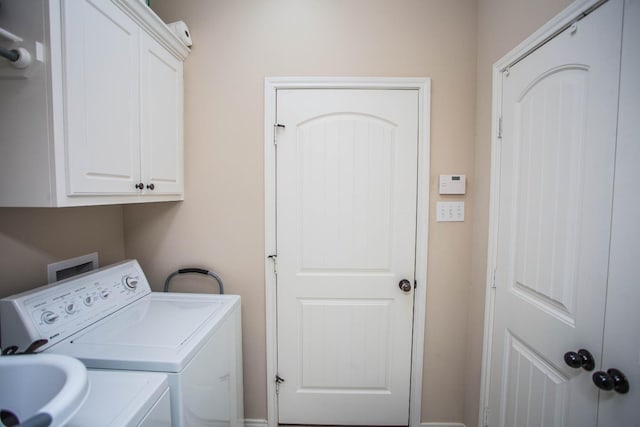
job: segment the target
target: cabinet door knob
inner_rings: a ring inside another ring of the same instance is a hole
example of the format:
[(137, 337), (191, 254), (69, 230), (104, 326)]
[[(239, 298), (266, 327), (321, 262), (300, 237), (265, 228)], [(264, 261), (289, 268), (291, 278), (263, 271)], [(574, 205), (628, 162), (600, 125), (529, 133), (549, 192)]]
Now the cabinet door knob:
[(139, 183), (134, 185), (135, 188), (141, 190), (144, 188), (144, 184), (141, 182)]
[(150, 190), (154, 190), (155, 189), (155, 185), (152, 183), (146, 186), (146, 188)]

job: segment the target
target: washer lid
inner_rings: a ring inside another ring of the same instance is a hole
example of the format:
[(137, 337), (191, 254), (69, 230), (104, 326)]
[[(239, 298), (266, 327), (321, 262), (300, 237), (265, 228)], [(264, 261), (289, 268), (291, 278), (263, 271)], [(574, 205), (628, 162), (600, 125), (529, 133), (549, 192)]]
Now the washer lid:
[(104, 321), (98, 326), (83, 334), (81, 333), (72, 342), (76, 344), (89, 345), (157, 347), (171, 349), (177, 348), (187, 341), (197, 330), (201, 328), (205, 321), (222, 308), (223, 303), (219, 301), (197, 301), (153, 300), (149, 298), (144, 298), (138, 303), (133, 305), (127, 309), (115, 314)]
[(161, 293), (152, 293), (125, 308), (103, 319), (94, 325), (76, 334), (59, 344), (51, 347), (49, 351), (70, 355), (79, 359), (90, 368), (145, 370), (149, 371), (180, 372), (203, 345), (209, 336), (215, 332), (233, 308), (239, 304), (239, 296)]

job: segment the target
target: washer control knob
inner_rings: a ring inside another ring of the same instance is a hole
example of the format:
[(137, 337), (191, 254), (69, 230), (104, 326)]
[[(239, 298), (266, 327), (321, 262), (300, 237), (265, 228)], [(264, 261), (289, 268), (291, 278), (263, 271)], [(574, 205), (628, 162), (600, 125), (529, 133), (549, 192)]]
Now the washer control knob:
[(110, 291), (106, 289), (104, 289), (100, 291), (100, 297), (103, 299), (107, 299), (110, 295)]
[(83, 302), (85, 306), (91, 306), (94, 302), (94, 298), (90, 295), (88, 295), (84, 297)]
[(41, 318), (44, 323), (48, 324), (52, 324), (58, 320), (59, 316), (55, 313), (52, 311), (46, 311), (42, 313)]
[(75, 303), (71, 302), (72, 303), (68, 303), (65, 307), (65, 312), (68, 314), (74, 314), (76, 310), (76, 306)]
[(136, 277), (126, 276), (123, 278), (123, 282), (126, 288), (130, 290), (135, 290), (138, 284), (138, 278)]

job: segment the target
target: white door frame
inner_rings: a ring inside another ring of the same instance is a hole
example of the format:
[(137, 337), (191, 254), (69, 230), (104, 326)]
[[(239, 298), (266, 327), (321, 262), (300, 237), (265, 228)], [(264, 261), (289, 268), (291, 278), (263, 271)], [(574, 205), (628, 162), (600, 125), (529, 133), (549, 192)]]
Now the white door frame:
[(425, 321), (429, 203), (430, 117), (430, 78), (336, 78), (314, 77), (277, 77), (265, 79), (264, 158), (265, 162), (265, 264), (266, 318), (267, 382), (267, 391), (268, 427), (278, 427), (278, 410), (275, 379), (277, 371), (276, 279), (272, 260), (268, 256), (276, 253), (276, 153), (274, 144), (276, 109), (276, 94), (278, 89), (408, 89), (417, 90), (419, 94), (418, 149), (418, 187), (416, 241), (416, 260), (413, 328), (411, 377), (409, 411), (409, 427), (416, 427), (420, 426)]
[(495, 294), (493, 286), (493, 278), (497, 263), (497, 250), (499, 203), (500, 166), (501, 148), (499, 135), (502, 112), (502, 98), (503, 90), (502, 73), (510, 67), (524, 58), (575, 22), (585, 16), (585, 12), (590, 12), (594, 7), (602, 4), (607, 0), (576, 0), (494, 64), (492, 74), (492, 105), (491, 150), (490, 199), (490, 206), (487, 261), (483, 351), (480, 398), (480, 407), (478, 419), (478, 426), (485, 426), (489, 399), (491, 356)]

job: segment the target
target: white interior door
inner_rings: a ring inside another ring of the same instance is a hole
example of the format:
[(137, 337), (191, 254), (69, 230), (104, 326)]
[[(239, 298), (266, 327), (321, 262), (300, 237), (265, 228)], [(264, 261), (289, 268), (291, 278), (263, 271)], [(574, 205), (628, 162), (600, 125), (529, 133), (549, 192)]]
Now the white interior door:
[(598, 412), (598, 427), (640, 426), (640, 334), (638, 330), (640, 326), (640, 229), (638, 223), (640, 216), (640, 193), (637, 186), (638, 165), (640, 165), (640, 81), (640, 51), (638, 43), (640, 39), (640, 0), (625, 1), (623, 42), (621, 68), (620, 94), (616, 164), (609, 273), (603, 354), (602, 371), (617, 369), (625, 375), (629, 384), (629, 391), (623, 395), (615, 391), (601, 391)]
[[(278, 373), (284, 380), (278, 388), (279, 423), (300, 424), (408, 425), (415, 257), (418, 115), (418, 90), (397, 90), (297, 89), (277, 91), (277, 120), (286, 127), (278, 130), (277, 161), (277, 242), (278, 262), (277, 287)], [(404, 293), (398, 285), (402, 279), (408, 280), (411, 289)]]
[(598, 389), (591, 383), (591, 374), (582, 369), (570, 369), (563, 360), (564, 352), (589, 349), (599, 366), (603, 334), (607, 282), (616, 136), (622, 12), (622, 1), (611, 0), (518, 63), (503, 75), (503, 136), (501, 146), (495, 307), (491, 359), (489, 425), (505, 427), (522, 426), (596, 426)]

